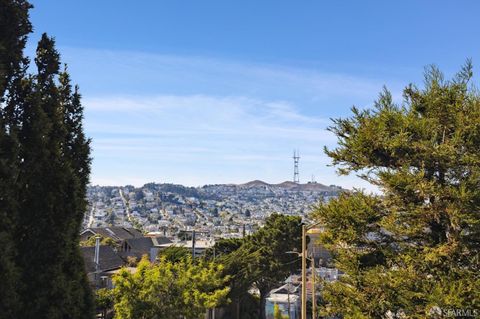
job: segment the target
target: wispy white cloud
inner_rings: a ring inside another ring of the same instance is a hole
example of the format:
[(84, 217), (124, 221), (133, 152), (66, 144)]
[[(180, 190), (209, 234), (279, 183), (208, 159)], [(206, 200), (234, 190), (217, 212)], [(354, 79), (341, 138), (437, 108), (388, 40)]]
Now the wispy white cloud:
[(111, 97), (87, 99), (83, 102), (86, 108), (88, 130), (94, 134), (118, 134), (147, 141), (151, 138), (159, 137), (184, 138), (195, 140), (204, 140), (220, 136), (232, 138), (239, 137), (299, 139), (312, 140), (325, 143), (331, 143), (333, 136), (324, 130), (330, 121), (324, 118), (304, 115), (294, 106), (288, 103), (264, 101), (240, 97), (217, 97), (196, 95), (192, 96)]
[(333, 168), (325, 166), (331, 161), (322, 152), (323, 145), (334, 146), (337, 139), (325, 128), (331, 123), (329, 118), (348, 115), (350, 105), (369, 106), (385, 83), (377, 79), (347, 74), (334, 74), (315, 69), (197, 57), (66, 48), (62, 48), (65, 60), (70, 62), (70, 71), (74, 79), (81, 84), (86, 114), (86, 131), (93, 139), (93, 166), (92, 183), (158, 181), (176, 182), (192, 185), (221, 182), (242, 182), (258, 178), (276, 183), (291, 178), (291, 153), (293, 149), (301, 149), (301, 173), (305, 181), (315, 174), (317, 181), (345, 186), (366, 185), (354, 177), (340, 178), (336, 176)]
[(71, 61), (70, 69), (75, 78), (87, 92), (95, 94), (116, 93), (193, 95), (197, 94), (221, 96), (241, 96), (288, 101), (299, 101), (321, 109), (337, 108), (342, 106), (348, 109), (352, 104), (362, 105), (372, 101), (385, 83), (396, 91), (400, 86), (397, 80), (362, 76), (351, 74), (327, 72), (321, 69), (273, 64), (262, 64), (258, 63), (197, 56), (176, 56), (165, 54), (155, 54), (140, 52), (116, 51), (63, 47), (61, 50), (66, 61)]

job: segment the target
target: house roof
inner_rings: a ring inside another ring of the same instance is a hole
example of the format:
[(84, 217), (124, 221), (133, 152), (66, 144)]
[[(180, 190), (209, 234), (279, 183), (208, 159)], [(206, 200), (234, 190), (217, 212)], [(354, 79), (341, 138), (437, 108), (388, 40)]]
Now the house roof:
[[(99, 257), (99, 271), (105, 271), (119, 268), (123, 266), (124, 262), (116, 252), (109, 246), (100, 246)], [(84, 260), (85, 266), (87, 273), (95, 272), (96, 268), (94, 261), (95, 251), (95, 247), (80, 247), (82, 255)]]
[[(206, 249), (210, 248), (214, 246), (215, 242), (211, 240), (200, 240), (200, 239), (195, 241), (195, 245), (196, 249)], [(182, 246), (188, 248), (192, 247), (192, 240), (188, 240), (190, 241), (183, 241), (177, 244), (180, 246)]]
[(132, 238), (136, 238), (143, 237), (143, 234), (135, 228), (119, 227), (103, 227), (101, 228), (88, 228), (82, 231), (81, 235), (89, 232), (93, 234), (97, 234), (106, 237), (110, 237), (116, 241), (120, 241)]
[(295, 293), (298, 292), (300, 285), (296, 285), (288, 283), (278, 288), (271, 291), (270, 293), (281, 294)]
[(171, 244), (172, 242), (171, 240), (165, 237), (162, 237), (158, 236), (160, 237), (145, 237), (126, 239), (125, 241), (130, 247), (132, 251), (140, 251), (146, 253), (148, 253), (152, 247), (163, 247), (163, 245), (167, 244)]
[(300, 297), (297, 295), (293, 294), (287, 295), (289, 294), (270, 294), (266, 299), (271, 302), (274, 303), (286, 303), (290, 302), (291, 303), (295, 303), (300, 300)]
[(154, 246), (153, 245), (152, 238), (148, 237), (142, 237), (140, 238), (136, 238), (126, 239), (125, 241), (130, 247), (132, 251), (136, 251), (141, 252), (148, 253), (150, 252), (150, 248)]
[(139, 238), (135, 238), (127, 239), (123, 242), (129, 246), (129, 250), (123, 250), (119, 253), (124, 259), (130, 256), (135, 257), (140, 260), (145, 254), (149, 255), (151, 248), (156, 247), (163, 247), (161, 243), (167, 244), (171, 244), (171, 242), (168, 238), (164, 237), (141, 237)]
[(297, 302), (300, 298), (299, 294), (298, 296), (300, 285), (286, 284), (282, 286), (271, 291), (270, 292), (267, 298), (267, 301), (269, 301), (273, 303), (285, 303), (289, 302), (289, 301), (293, 303)]
[(172, 243), (172, 242), (169, 238), (161, 236), (157, 236), (155, 237), (151, 237), (154, 246), (158, 246), (166, 244)]

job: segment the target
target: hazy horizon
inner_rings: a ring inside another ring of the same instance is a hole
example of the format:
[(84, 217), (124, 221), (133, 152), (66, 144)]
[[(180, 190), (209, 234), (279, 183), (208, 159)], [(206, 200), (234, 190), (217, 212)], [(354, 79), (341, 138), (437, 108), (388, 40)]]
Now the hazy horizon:
[[(287, 182), (293, 182), (292, 180), (288, 180), (273, 182), (261, 180), (255, 179), (257, 180), (250, 180), (238, 183), (211, 183), (195, 185), (191, 185), (171, 182), (165, 181), (149, 181), (145, 183), (139, 184), (118, 184), (106, 185), (108, 184), (103, 185), (90, 183), (89, 186), (92, 187), (96, 186), (107, 187), (118, 187), (133, 186), (137, 188), (141, 187), (148, 183), (163, 184), (171, 184), (180, 185), (188, 187), (201, 187), (209, 185), (241, 185), (256, 181), (263, 182), (272, 185), (276, 185), (281, 184)], [(321, 184), (325, 186), (335, 185), (336, 187), (340, 185), (322, 183), (315, 180), (316, 183)], [(300, 181), (300, 185), (311, 183), (313, 181), (309, 180), (304, 182)]]

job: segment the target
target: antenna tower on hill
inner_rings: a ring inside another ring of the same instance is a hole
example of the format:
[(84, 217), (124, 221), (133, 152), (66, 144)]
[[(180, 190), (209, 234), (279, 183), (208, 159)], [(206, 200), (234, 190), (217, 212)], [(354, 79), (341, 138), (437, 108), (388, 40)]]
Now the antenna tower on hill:
[(299, 184), (299, 158), (300, 160), (299, 152), (298, 150), (294, 150), (293, 158), (294, 160), (294, 173), (293, 182)]

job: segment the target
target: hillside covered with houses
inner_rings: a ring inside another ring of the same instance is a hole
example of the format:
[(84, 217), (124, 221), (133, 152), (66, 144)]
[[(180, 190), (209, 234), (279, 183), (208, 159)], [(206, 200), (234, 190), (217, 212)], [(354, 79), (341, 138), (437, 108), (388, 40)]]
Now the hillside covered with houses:
[(112, 226), (135, 227), (146, 232), (157, 232), (167, 235), (172, 235), (187, 230), (195, 229), (213, 236), (232, 237), (240, 237), (245, 232), (250, 233), (263, 223), (264, 219), (274, 212), (297, 216), (306, 216), (313, 206), (338, 196), (344, 189), (333, 185), (328, 186), (318, 183), (297, 184), (292, 182), (286, 182), (279, 184), (270, 184), (260, 181), (253, 181), (243, 184), (229, 184), (207, 185), (200, 187), (187, 187), (182, 185), (149, 183), (141, 187), (127, 186), (112, 187), (108, 186), (89, 186), (87, 193), (89, 205), (84, 222), (84, 227), (101, 227)]

